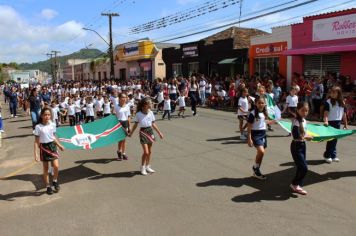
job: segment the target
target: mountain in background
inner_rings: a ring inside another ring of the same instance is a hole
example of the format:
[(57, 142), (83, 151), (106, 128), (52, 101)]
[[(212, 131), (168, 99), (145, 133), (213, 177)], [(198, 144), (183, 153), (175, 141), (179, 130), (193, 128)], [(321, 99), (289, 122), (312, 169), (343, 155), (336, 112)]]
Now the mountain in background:
[[(105, 56), (107, 54), (97, 49), (82, 49), (79, 51), (68, 55), (62, 56), (58, 56), (58, 59), (57, 59), (60, 64), (62, 68), (66, 65), (68, 59), (92, 59)], [(34, 63), (23, 63), (18, 65), (19, 69), (26, 70), (36, 69), (49, 73), (51, 72), (51, 60), (49, 59), (47, 60)]]

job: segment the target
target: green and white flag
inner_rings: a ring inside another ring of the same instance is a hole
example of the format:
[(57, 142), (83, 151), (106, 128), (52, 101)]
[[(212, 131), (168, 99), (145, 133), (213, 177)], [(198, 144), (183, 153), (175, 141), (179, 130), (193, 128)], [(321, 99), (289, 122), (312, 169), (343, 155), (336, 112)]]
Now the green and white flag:
[[(347, 130), (337, 129), (330, 126), (327, 127), (323, 125), (315, 124), (307, 124), (306, 133), (309, 136), (313, 137), (312, 141), (319, 142), (325, 141), (329, 141), (333, 139), (339, 139), (353, 134), (356, 133), (356, 130)], [(291, 133), (291, 122), (285, 121), (279, 121), (280, 126), (288, 132)]]
[(266, 94), (266, 99), (267, 111), (270, 119), (275, 120), (280, 120), (281, 118), (281, 112), (277, 105), (275, 103), (272, 97), (268, 94)]
[(116, 116), (112, 115), (105, 118), (96, 121), (91, 123), (69, 127), (64, 127), (58, 128), (56, 134), (58, 138), (61, 143), (66, 149), (77, 150), (86, 150), (95, 149), (107, 146), (114, 144), (126, 138), (126, 133), (118, 120)]

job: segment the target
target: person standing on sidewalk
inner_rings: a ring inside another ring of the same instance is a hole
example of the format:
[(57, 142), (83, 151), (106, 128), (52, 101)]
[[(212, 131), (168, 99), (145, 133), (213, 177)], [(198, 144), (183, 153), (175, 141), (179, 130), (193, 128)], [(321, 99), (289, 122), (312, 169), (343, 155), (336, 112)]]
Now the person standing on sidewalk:
[(35, 127), (36, 125), (39, 121), (41, 109), (41, 107), (43, 104), (41, 96), (39, 96), (36, 88), (33, 88), (31, 91), (29, 99), (30, 107), (30, 111), (32, 123), (33, 130), (35, 130)]

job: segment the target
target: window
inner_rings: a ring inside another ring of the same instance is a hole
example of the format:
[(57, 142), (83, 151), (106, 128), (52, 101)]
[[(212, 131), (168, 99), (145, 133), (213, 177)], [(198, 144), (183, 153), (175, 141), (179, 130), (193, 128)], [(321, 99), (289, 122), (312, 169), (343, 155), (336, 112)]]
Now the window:
[(325, 75), (330, 72), (331, 73), (340, 73), (341, 61), (341, 56), (338, 54), (327, 54), (323, 55), (310, 55), (304, 56), (304, 73), (307, 75), (314, 75), (321, 76)]
[(260, 74), (260, 75), (264, 75), (266, 73), (279, 73), (279, 57), (270, 57), (266, 58), (258, 58), (254, 59), (254, 71)]
[(182, 64), (180, 63), (176, 63), (172, 64), (172, 71), (173, 75), (178, 76), (182, 75)]
[(192, 63), (188, 63), (188, 72), (189, 76), (190, 76), (195, 73), (198, 73), (199, 71), (199, 62), (190, 62)]

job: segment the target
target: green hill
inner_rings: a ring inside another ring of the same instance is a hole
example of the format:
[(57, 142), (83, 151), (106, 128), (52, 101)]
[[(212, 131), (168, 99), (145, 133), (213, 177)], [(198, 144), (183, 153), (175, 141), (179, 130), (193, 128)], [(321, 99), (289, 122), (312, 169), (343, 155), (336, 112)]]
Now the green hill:
[[(82, 49), (79, 51), (68, 55), (62, 56), (58, 56), (58, 61), (62, 67), (65, 65), (68, 59), (87, 59), (101, 57), (107, 54), (97, 49)], [(21, 69), (26, 70), (34, 69), (38, 69), (42, 71), (50, 73), (51, 71), (51, 60), (49, 59), (47, 60), (34, 63), (23, 63), (18, 65), (20, 70)]]

